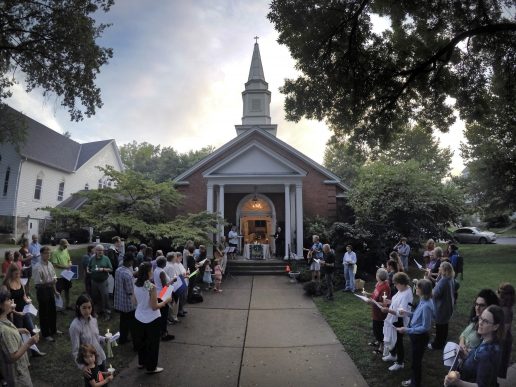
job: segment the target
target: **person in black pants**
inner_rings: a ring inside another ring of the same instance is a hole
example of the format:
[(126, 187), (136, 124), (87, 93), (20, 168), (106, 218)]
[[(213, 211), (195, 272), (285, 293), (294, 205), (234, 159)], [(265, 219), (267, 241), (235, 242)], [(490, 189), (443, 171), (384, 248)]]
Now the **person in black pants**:
[(41, 257), (41, 262), (35, 265), (33, 269), (33, 279), (35, 284), (39, 310), (39, 317), (42, 336), (48, 341), (54, 341), (53, 335), (59, 332), (56, 327), (56, 316), (55, 295), (58, 294), (56, 287), (56, 274), (53, 265), (49, 262), (50, 254), (50, 248), (45, 246), (40, 249)]
[(149, 262), (145, 262), (140, 265), (136, 282), (134, 288), (134, 295), (137, 302), (137, 306), (135, 314), (135, 325), (134, 338), (138, 352), (138, 368), (146, 368), (148, 374), (152, 374), (162, 372), (163, 368), (157, 366), (159, 354), (161, 318), (160, 310), (171, 302), (171, 296), (162, 302), (158, 302), (156, 288), (150, 281), (152, 277), (152, 266)]
[(329, 244), (323, 244), (323, 258), (322, 265), (323, 271), (325, 275), (325, 281), (327, 288), (327, 293), (326, 297), (328, 301), (333, 301), (334, 297), (333, 296), (333, 281), (335, 266), (335, 254), (331, 249)]
[(423, 279), (418, 281), (416, 288), (416, 295), (420, 296), (420, 301), (413, 314), (408, 327), (401, 327), (396, 329), (400, 333), (408, 333), (412, 344), (412, 378), (402, 382), (402, 386), (421, 387), (422, 377), (422, 362), (424, 353), (429, 341), (429, 333), (431, 329), (434, 312), (434, 306), (432, 300), (432, 285), (431, 280)]
[[(193, 254), (195, 249), (193, 245), (189, 245), (188, 247), (187, 264), (187, 275), (188, 275), (194, 272), (199, 267), (195, 260), (194, 256)], [(191, 280), (189, 277), (188, 288), (187, 300), (189, 303), (193, 295), (193, 289), (195, 285), (197, 279), (200, 275), (201, 274), (197, 274), (197, 276), (191, 278)]]

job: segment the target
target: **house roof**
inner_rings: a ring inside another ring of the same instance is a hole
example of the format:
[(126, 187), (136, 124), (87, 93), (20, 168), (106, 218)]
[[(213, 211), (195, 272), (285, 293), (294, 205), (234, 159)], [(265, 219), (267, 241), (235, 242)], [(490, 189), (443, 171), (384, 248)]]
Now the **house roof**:
[[(16, 117), (16, 121), (20, 121), (26, 131), (26, 141), (20, 145), (19, 153), (23, 157), (28, 159), (56, 169), (71, 173), (76, 171), (102, 149), (106, 146), (115, 141), (112, 139), (81, 144), (51, 129), (16, 110), (8, 107), (9, 111)], [(119, 154), (116, 155), (122, 166)], [(118, 153), (118, 149), (115, 145), (116, 152)]]
[(187, 178), (201, 168), (205, 166), (207, 167), (211, 161), (215, 159), (225, 152), (240, 144), (248, 144), (252, 135), (254, 134), (262, 136), (275, 143), (281, 148), (314, 168), (327, 177), (326, 183), (331, 183), (336, 184), (344, 190), (349, 190), (348, 186), (340, 181), (340, 178), (316, 162), (286, 143), (279, 139), (275, 136), (256, 126), (255, 128), (247, 130), (247, 132), (236, 137), (219, 148), (186, 171), (175, 178), (176, 184), (183, 184), (187, 183)]

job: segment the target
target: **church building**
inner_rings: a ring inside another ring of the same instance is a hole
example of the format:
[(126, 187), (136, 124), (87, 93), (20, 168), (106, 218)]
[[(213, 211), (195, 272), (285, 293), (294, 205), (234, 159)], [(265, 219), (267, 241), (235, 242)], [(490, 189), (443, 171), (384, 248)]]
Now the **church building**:
[[(260, 244), (264, 247), (266, 257), (275, 253), (274, 234), (279, 226), (282, 230), (280, 234), (282, 251), (275, 255), (287, 257), (289, 251), (301, 257), (303, 253), (303, 217), (320, 216), (332, 220), (336, 218), (338, 201), (343, 199), (347, 186), (335, 175), (288, 144), (277, 138), (277, 125), (271, 123), (270, 108), (271, 94), (264, 76), (258, 43), (255, 42), (248, 80), (242, 93), (243, 107), (242, 125), (235, 125), (236, 137), (180, 175), (175, 178), (176, 187), (185, 197), (180, 213), (192, 213), (201, 211), (216, 212), (231, 224), (236, 225), (239, 236), (240, 251), (249, 254), (250, 246)], [(216, 237), (227, 235), (227, 231), (221, 229)]]

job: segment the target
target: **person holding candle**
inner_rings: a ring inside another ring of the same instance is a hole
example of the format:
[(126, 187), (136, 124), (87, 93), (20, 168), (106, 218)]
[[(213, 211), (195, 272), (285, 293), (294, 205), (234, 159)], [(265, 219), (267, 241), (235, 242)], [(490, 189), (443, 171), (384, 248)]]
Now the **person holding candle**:
[(39, 335), (31, 336), (24, 344), (20, 334), (30, 334), (25, 328), (18, 329), (7, 317), (12, 312), (13, 308), (10, 291), (3, 287), (0, 287), (0, 361), (1, 372), (4, 379), (8, 386), (19, 386), (32, 387), (32, 383), (29, 370), (29, 362), (27, 352), (32, 345), (36, 344), (39, 340)]
[[(114, 377), (112, 372), (106, 372), (101, 370), (97, 364), (98, 355), (95, 347), (89, 344), (84, 344), (80, 346), (78, 354), (76, 361), (83, 367), (83, 375), (85, 382), (85, 386), (88, 387), (88, 386), (97, 387), (106, 386)], [(84, 372), (85, 369), (89, 372)]]
[(501, 364), (502, 352), (501, 343), (503, 340), (505, 330), (504, 319), (504, 313), (501, 307), (495, 305), (491, 305), (483, 311), (479, 318), (478, 333), (482, 340), (480, 345), (466, 354), (462, 350), (460, 354), (465, 358), (458, 372), (450, 372), (444, 379), (444, 386), (475, 387), (485, 387), (497, 386), (497, 375)]
[(403, 272), (399, 272), (394, 275), (393, 280), (398, 292), (392, 298), (392, 300), (386, 299), (387, 307), (382, 307), (381, 311), (388, 314), (384, 323), (384, 355), (381, 359), (386, 362), (390, 361), (394, 361), (393, 365), (389, 367), (389, 371), (396, 371), (404, 368), (404, 357), (403, 332), (398, 331), (394, 328), (397, 328), (408, 325), (409, 319), (407, 313), (403, 314), (399, 312), (410, 312), (413, 299), (413, 295), (410, 285), (410, 280), (407, 274)]
[(92, 294), (92, 298), (95, 302), (97, 310), (100, 314), (104, 313), (104, 321), (109, 321), (111, 318), (111, 312), (108, 285), (108, 279), (109, 275), (112, 271), (111, 263), (108, 257), (104, 255), (104, 247), (102, 244), (98, 244), (95, 248), (95, 256), (90, 261), (88, 267), (88, 271), (91, 275)]
[(422, 375), (422, 362), (425, 349), (429, 341), (429, 332), (430, 332), (434, 315), (434, 306), (432, 302), (432, 284), (430, 280), (426, 279), (422, 279), (417, 282), (415, 294), (419, 296), (420, 300), (413, 314), (409, 312), (401, 312), (401, 314), (413, 315), (408, 326), (409, 327), (398, 327), (397, 331), (401, 333), (408, 333), (411, 341), (412, 349), (412, 378), (402, 382), (402, 386), (421, 387)]
[(52, 264), (49, 260), (51, 252), (49, 246), (43, 246), (40, 251), (41, 257), (40, 261), (33, 269), (33, 278), (35, 286), (39, 309), (38, 312), (42, 336), (48, 341), (53, 342), (54, 340), (53, 335), (62, 333), (56, 329), (56, 313), (55, 296), (59, 294), (56, 288), (56, 273)]
[[(171, 279), (166, 273), (164, 269), (166, 265), (166, 258), (162, 256), (155, 261), (157, 266), (153, 273), (153, 281), (156, 289), (156, 293), (158, 296), (158, 303), (163, 301), (159, 296), (163, 288), (168, 286), (178, 278), (176, 277)], [(176, 336), (168, 334), (167, 325), (168, 315), (169, 311), (169, 307), (168, 303), (160, 308), (161, 320), (161, 324), (160, 328), (162, 341), (168, 341), (173, 340)]]
[(391, 298), (390, 287), (388, 281), (388, 274), (386, 270), (381, 268), (376, 271), (376, 278), (377, 282), (374, 290), (372, 294), (365, 294), (370, 296), (369, 304), (371, 304), (372, 312), (372, 328), (375, 341), (368, 344), (371, 346), (377, 347), (374, 351), (375, 354), (382, 354), (383, 350), (383, 342), (384, 338), (383, 331), (384, 321), (388, 314), (383, 312), (371, 301), (373, 300), (383, 304), (383, 306), (387, 306), (386, 299)]
[(134, 257), (132, 252), (127, 252), (123, 259), (123, 264), (116, 269), (115, 276), (114, 299), (114, 308), (120, 313), (119, 326), (120, 333), (119, 344), (123, 345), (129, 341), (129, 333), (134, 340), (134, 322), (135, 306), (133, 300), (133, 269)]
[(355, 266), (357, 262), (357, 258), (356, 254), (352, 249), (352, 245), (346, 245), (346, 252), (343, 257), (342, 261), (344, 268), (345, 288), (342, 290), (345, 292), (355, 292)]
[(69, 333), (72, 346), (72, 356), (77, 365), (82, 369), (85, 367), (77, 362), (78, 353), (81, 345), (86, 344), (90, 344), (95, 348), (97, 355), (96, 364), (102, 372), (106, 370), (105, 362), (106, 356), (101, 344), (106, 340), (100, 336), (97, 320), (95, 316), (92, 299), (85, 293), (84, 293), (78, 297), (75, 306), (75, 317), (71, 323), (69, 329)]
[(152, 277), (152, 265), (148, 262), (144, 262), (139, 266), (138, 275), (134, 287), (134, 295), (137, 302), (137, 306), (135, 314), (135, 336), (134, 338), (138, 352), (138, 368), (146, 368), (148, 374), (152, 374), (162, 372), (163, 368), (157, 366), (159, 354), (161, 314), (159, 310), (172, 301), (170, 297), (161, 302), (158, 302), (156, 288), (150, 281)]

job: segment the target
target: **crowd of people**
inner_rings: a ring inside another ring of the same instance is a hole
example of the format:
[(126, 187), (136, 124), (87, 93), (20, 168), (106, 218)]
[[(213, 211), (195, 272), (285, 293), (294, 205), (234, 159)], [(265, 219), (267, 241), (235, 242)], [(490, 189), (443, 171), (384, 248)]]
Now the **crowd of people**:
[[(454, 314), (460, 286), (458, 274), (462, 272), (462, 261), (456, 244), (449, 242), (445, 252), (431, 238), (426, 244), (420, 264), (415, 260), (423, 278), (411, 280), (408, 275), (410, 248), (405, 237), (389, 253), (389, 259), (380, 266), (376, 273), (376, 283), (373, 292), (369, 293), (364, 290), (360, 293), (372, 307), (372, 327), (373, 339), (369, 344), (382, 361), (392, 363), (387, 369), (391, 372), (402, 370), (405, 365), (405, 350), (403, 340), (405, 335), (409, 335), (411, 347), (411, 378), (402, 382), (403, 386), (422, 387), (422, 369), (425, 350), (444, 350), (449, 338), (448, 327)], [(501, 283), (496, 293), (490, 289), (481, 289), (473, 302), (469, 323), (458, 339), (459, 349), (454, 368), (444, 379), (444, 386), (498, 386), (497, 377), (506, 378), (512, 347), (512, 326), (515, 289), (510, 283)], [(315, 234), (312, 245), (308, 252), (309, 267), (312, 272), (312, 281), (320, 281), (320, 270), (326, 274), (327, 300), (333, 300), (333, 274), (335, 270), (335, 256), (329, 245), (323, 245)], [(343, 292), (355, 292), (355, 276), (357, 265), (357, 256), (352, 247), (348, 245), (342, 259), (344, 285)], [(433, 326), (436, 333), (431, 340)]]
[[(200, 285), (217, 293), (222, 293), (222, 279), (225, 271), (226, 257), (224, 239), (215, 247), (214, 258), (207, 257), (207, 248), (202, 245), (197, 246), (191, 241), (187, 242), (182, 252), (170, 251), (165, 254), (144, 244), (124, 246), (120, 237), (115, 237), (108, 250), (101, 244), (88, 246), (87, 251), (80, 263), (84, 276), (84, 283), (75, 282), (84, 288), (73, 306), (70, 301), (71, 278), (64, 274), (72, 268), (72, 262), (68, 249), (69, 245), (66, 239), (60, 240), (58, 247), (52, 251), (50, 247), (40, 245), (35, 234), (30, 244), (24, 239), (18, 252), (7, 251), (2, 266), (3, 283), (0, 288), (0, 379), (5, 386), (32, 386), (29, 368), (29, 352), (34, 356), (47, 356), (33, 347), (41, 339), (51, 342), (56, 341), (55, 336), (63, 334), (57, 328), (57, 316), (69, 309), (75, 313), (69, 327), (71, 357), (88, 386), (102, 386), (113, 380), (113, 374), (106, 366), (107, 356), (104, 349), (112, 336), (100, 334), (97, 317), (110, 321), (114, 310), (120, 315), (118, 344), (123, 345), (132, 341), (132, 348), (138, 355), (138, 366), (150, 374), (160, 373), (164, 369), (158, 366), (160, 342), (171, 341), (176, 337), (169, 333), (169, 326), (179, 323), (187, 314), (185, 303), (198, 301)], [(35, 293), (38, 303), (38, 328), (32, 314), (23, 309), (31, 303)]]

